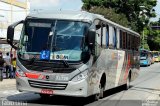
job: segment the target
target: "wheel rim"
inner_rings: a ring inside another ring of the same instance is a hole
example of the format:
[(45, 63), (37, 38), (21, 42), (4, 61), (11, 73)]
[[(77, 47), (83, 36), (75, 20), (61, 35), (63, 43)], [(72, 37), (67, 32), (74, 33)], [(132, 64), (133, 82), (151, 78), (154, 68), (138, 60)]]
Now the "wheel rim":
[(100, 83), (100, 98), (103, 98), (104, 93), (104, 89), (101, 85)]
[(98, 101), (100, 97), (100, 94), (99, 93), (95, 95), (95, 100)]
[(99, 90), (100, 92), (95, 95), (95, 100), (99, 100), (103, 95), (102, 91), (101, 84), (99, 84)]
[(130, 79), (128, 75), (127, 82), (127, 87), (126, 85), (127, 89), (129, 89), (130, 85)]

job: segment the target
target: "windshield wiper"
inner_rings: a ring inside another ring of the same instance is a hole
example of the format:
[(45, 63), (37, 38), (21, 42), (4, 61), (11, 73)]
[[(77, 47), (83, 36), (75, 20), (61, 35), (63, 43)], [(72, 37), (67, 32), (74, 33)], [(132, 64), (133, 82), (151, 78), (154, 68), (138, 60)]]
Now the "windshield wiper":
[(61, 62), (62, 62), (65, 67), (69, 67), (69, 65), (67, 61), (63, 60), (58, 60)]
[(36, 58), (34, 56), (30, 61), (30, 65), (31, 65), (35, 62)]

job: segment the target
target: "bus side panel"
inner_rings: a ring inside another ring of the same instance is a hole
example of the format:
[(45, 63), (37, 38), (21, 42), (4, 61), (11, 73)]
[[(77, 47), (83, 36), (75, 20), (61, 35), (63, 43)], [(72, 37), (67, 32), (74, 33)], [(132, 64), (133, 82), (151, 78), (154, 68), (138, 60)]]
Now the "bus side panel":
[(132, 69), (131, 81), (135, 80), (138, 76), (138, 74), (140, 70), (140, 56), (139, 51), (134, 51), (133, 54), (133, 58), (131, 59), (133, 59), (131, 63), (131, 71)]
[(127, 64), (128, 63), (127, 58), (128, 55), (127, 55), (126, 51), (120, 50), (118, 52), (118, 63), (117, 72), (117, 76), (118, 76), (120, 77), (116, 79), (118, 80), (115, 82), (115, 87), (122, 85), (125, 83), (124, 76), (126, 76), (126, 73), (128, 73)]
[(99, 82), (101, 78), (103, 73), (105, 73), (106, 77), (106, 85), (105, 89), (110, 89), (115, 87), (115, 83), (117, 79), (116, 79), (118, 60), (118, 52), (117, 50), (107, 49), (103, 49), (100, 54), (100, 55), (97, 59), (93, 66), (98, 72), (97, 71)]
[(119, 65), (117, 69), (117, 73), (121, 70), (120, 76), (118, 84), (117, 83), (116, 81), (115, 86), (119, 86), (127, 83), (126, 82), (126, 81), (128, 77), (130, 70), (131, 72), (131, 81), (132, 81), (137, 78), (140, 66), (139, 63), (139, 52), (135, 52), (131, 50), (124, 50), (126, 51), (120, 50), (118, 54), (119, 55), (118, 64)]

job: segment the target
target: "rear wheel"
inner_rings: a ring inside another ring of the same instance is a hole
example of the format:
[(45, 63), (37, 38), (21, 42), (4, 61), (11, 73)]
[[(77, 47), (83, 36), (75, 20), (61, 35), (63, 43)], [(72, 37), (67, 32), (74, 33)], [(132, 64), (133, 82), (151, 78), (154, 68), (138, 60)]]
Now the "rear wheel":
[(127, 79), (125, 87), (125, 90), (128, 90), (130, 88), (131, 76), (131, 72), (130, 72)]
[(0, 81), (3, 81), (3, 70), (0, 70)]

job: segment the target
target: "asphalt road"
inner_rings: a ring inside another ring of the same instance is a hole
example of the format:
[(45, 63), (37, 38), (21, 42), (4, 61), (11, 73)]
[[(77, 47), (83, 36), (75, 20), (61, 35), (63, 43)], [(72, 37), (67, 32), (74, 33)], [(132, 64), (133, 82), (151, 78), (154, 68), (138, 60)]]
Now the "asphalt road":
[(67, 105), (78, 106), (82, 105), (89, 106), (160, 106), (160, 63), (156, 63), (148, 67), (141, 67), (141, 69), (139, 73), (139, 77), (134, 81), (131, 84), (131, 88), (128, 90), (126, 91), (122, 89), (125, 87), (119, 87), (105, 92), (105, 96), (104, 98), (99, 100), (100, 101), (95, 101), (91, 98), (93, 97), (85, 98), (79, 98), (67, 97), (55, 96), (45, 99), (47, 100), (42, 100), (38, 94), (28, 93), (21, 93), (16, 90), (15, 86), (7, 87), (0, 89), (0, 106), (15, 106), (13, 105), (22, 106), (37, 106), (42, 105), (40, 106), (59, 105)]

